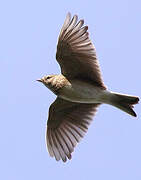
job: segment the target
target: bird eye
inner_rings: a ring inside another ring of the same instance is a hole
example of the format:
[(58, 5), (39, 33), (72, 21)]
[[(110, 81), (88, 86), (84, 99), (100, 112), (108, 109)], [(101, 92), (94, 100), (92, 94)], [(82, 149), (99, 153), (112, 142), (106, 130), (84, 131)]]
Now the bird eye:
[(51, 76), (48, 76), (47, 75), (46, 80), (51, 78), (49, 77)]

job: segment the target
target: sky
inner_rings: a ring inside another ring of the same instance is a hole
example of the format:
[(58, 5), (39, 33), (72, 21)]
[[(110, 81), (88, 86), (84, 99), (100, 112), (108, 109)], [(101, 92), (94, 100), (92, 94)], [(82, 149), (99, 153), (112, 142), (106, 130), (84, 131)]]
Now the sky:
[(101, 180), (105, 179), (112, 180), (126, 180), (141, 179), (141, 104), (136, 105), (135, 110), (138, 116), (137, 118), (132, 117), (125, 113), (115, 108), (108, 105), (101, 105), (86, 135), (76, 148), (73, 154), (72, 160), (65, 163), (56, 161), (50, 157), (46, 149), (45, 134), (49, 106), (55, 99), (55, 95), (41, 84), (35, 81), (37, 79), (47, 74), (60, 74), (60, 69), (55, 59), (56, 47), (58, 35), (65, 18), (68, 11), (73, 15), (78, 14), (80, 19), (85, 19), (85, 24), (89, 26), (90, 37), (96, 48), (99, 61), (104, 81), (109, 90), (141, 97), (141, 62), (140, 58), (141, 44), (141, 1), (137, 0), (120, 0), (116, 1), (110, 0), (89, 0), (85, 1), (75, 0), (68, 1), (62, 0), (58, 1), (36, 0), (6, 0), (0, 2), (0, 80), (1, 84), (0, 89), (0, 123), (0, 179), (7, 180), (44, 180), (49, 179), (54, 180), (58, 179), (65, 180), (79, 179), (81, 180), (92, 179)]

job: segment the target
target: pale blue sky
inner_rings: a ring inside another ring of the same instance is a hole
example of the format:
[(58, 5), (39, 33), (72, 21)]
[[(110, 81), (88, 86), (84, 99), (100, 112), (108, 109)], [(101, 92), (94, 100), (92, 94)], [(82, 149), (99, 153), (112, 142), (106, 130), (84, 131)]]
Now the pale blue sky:
[(45, 180), (49, 179), (54, 180), (58, 179), (61, 180), (83, 180), (90, 179), (101, 180), (105, 179), (112, 180), (134, 180), (141, 180), (141, 106), (137, 105), (135, 109), (138, 115), (137, 119), (117, 109), (107, 105), (101, 105), (87, 134), (74, 151), (72, 160), (66, 163), (58, 162), (51, 158), (46, 150), (45, 137), (45, 132), (49, 106), (54, 101), (55, 97), (48, 89), (34, 81), (45, 74), (60, 73), (60, 69), (55, 59), (56, 46), (58, 34), (68, 11), (74, 14), (78, 14), (80, 18), (84, 18), (86, 23), (89, 27), (90, 36), (96, 47), (104, 80), (110, 90), (135, 95), (141, 96), (141, 0), (120, 0), (116, 1), (110, 0), (89, 0), (85, 1), (79, 0), (73, 0), (69, 1), (62, 0), (58, 1), (53, 0), (49, 1), (45, 0), (12, 0), (0, 1), (0, 80), (1, 84), (0, 103), (0, 117), (1, 121), (0, 130), (0, 179), (7, 180)]

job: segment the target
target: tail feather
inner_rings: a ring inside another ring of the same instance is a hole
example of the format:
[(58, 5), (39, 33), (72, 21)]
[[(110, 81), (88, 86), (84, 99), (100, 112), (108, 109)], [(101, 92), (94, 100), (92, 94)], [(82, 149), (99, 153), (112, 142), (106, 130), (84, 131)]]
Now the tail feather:
[(135, 104), (137, 104), (139, 102), (139, 98), (135, 96), (124, 95), (124, 94), (113, 93), (114, 97), (113, 95), (112, 101), (112, 105), (113, 105), (118, 108), (135, 117), (137, 116), (133, 109)]

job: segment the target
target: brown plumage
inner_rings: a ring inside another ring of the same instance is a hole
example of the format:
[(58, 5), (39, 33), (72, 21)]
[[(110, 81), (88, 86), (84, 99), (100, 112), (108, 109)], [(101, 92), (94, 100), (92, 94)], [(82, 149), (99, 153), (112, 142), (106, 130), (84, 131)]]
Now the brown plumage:
[(57, 161), (61, 159), (65, 162), (67, 159), (71, 159), (71, 154), (74, 150), (74, 148), (76, 145), (86, 133), (94, 115), (99, 104), (86, 104), (69, 102), (57, 97), (57, 98), (54, 103), (50, 106), (49, 112), (49, 116), (47, 126), (48, 126), (47, 131), (47, 144), (49, 152), (50, 155), (55, 157)]
[(103, 82), (97, 57), (95, 48), (89, 38), (88, 30), (88, 26), (83, 26), (84, 20), (78, 21), (78, 18), (76, 14), (72, 19), (70, 13), (68, 13), (65, 21), (60, 33), (58, 41), (56, 57), (57, 60), (60, 65), (62, 74), (58, 75), (51, 75), (45, 76), (37, 81), (41, 82), (55, 94), (58, 95), (56, 99), (49, 109), (49, 114), (47, 126), (47, 134), (46, 132), (47, 145), (50, 156), (54, 157), (57, 161), (61, 159), (66, 162), (67, 158), (71, 160), (71, 155), (76, 145), (86, 133), (94, 115), (95, 115), (98, 106), (103, 103), (109, 104), (116, 107), (129, 114), (136, 117), (136, 114), (133, 110), (133, 105), (138, 103), (139, 97), (120, 94), (109, 91), (107, 89)]
[(87, 31), (88, 30), (88, 26), (83, 26), (84, 22), (84, 20), (80, 20), (78, 23), (77, 20), (78, 18), (76, 14), (71, 21), (71, 17), (70, 13), (68, 13), (65, 21), (60, 33), (57, 48), (56, 58), (61, 67), (61, 71), (64, 76), (68, 79), (78, 78), (82, 79), (84, 78), (90, 80), (98, 86), (102, 88), (102, 89), (106, 89), (101, 76), (100, 69), (98, 61), (96, 54), (96, 51), (94, 46), (89, 38), (89, 35)]

